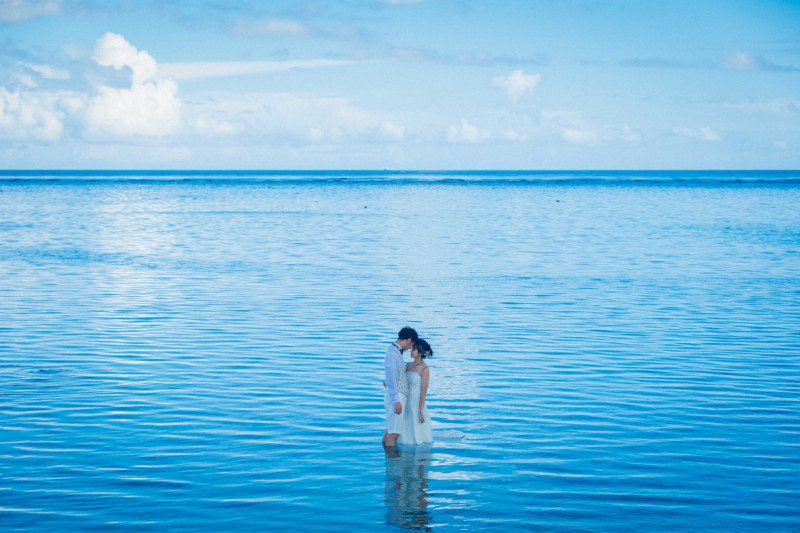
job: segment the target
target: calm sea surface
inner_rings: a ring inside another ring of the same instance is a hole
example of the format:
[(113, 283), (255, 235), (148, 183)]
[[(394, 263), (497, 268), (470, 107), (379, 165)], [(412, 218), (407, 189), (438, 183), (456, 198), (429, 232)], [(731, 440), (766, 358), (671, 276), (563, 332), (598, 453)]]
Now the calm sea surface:
[[(391, 531), (403, 528), (438, 531), (640, 532), (645, 531), (798, 531), (800, 527), (800, 173), (201, 173), (42, 173), (0, 175), (0, 530), (9, 531)], [(428, 405), (435, 422), (435, 445), (386, 455), (380, 444), (383, 420), (383, 354), (399, 328), (415, 326), (435, 349)]]

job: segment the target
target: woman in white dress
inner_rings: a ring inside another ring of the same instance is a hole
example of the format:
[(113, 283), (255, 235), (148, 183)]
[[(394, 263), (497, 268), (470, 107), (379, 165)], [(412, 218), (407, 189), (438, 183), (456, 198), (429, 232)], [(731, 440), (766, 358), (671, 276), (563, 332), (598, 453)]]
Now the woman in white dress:
[(403, 410), (404, 420), (404, 426), (398, 440), (399, 444), (411, 445), (432, 443), (432, 424), (426, 406), (426, 397), (430, 376), (429, 369), (424, 359), (432, 356), (433, 352), (428, 342), (418, 338), (411, 351), (412, 362), (406, 364), (406, 373), (409, 389), (408, 399)]

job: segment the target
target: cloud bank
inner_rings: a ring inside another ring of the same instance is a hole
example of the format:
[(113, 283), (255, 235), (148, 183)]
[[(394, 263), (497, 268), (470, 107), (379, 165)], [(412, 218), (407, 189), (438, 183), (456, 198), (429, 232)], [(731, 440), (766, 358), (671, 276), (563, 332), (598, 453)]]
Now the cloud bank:
[[(126, 143), (175, 136), (175, 142), (192, 142), (202, 138), (238, 136), (242, 141), (293, 139), (297, 143), (326, 144), (356, 139), (372, 139), (383, 142), (397, 142), (406, 139), (406, 127), (383, 116), (365, 112), (353, 106), (346, 98), (303, 98), (272, 93), (256, 98), (239, 94), (235, 96), (220, 94), (219, 105), (209, 100), (195, 100), (188, 107), (179, 94), (178, 81), (261, 74), (292, 69), (324, 68), (348, 64), (350, 61), (328, 60), (200, 62), (159, 64), (151, 54), (134, 46), (123, 35), (108, 32), (96, 41), (89, 63), (83, 64), (84, 74), (91, 71), (90, 87), (79, 91), (53, 88), (82, 82), (86, 75), (34, 62), (16, 62), (16, 74), (10, 73), (9, 79), (16, 79), (17, 90), (0, 86), (0, 139), (52, 143), (60, 140), (68, 133), (78, 138), (83, 137), (100, 145), (122, 141)], [(73, 68), (81, 68), (81, 63), (72, 63)], [(42, 90), (46, 81), (51, 90)]]

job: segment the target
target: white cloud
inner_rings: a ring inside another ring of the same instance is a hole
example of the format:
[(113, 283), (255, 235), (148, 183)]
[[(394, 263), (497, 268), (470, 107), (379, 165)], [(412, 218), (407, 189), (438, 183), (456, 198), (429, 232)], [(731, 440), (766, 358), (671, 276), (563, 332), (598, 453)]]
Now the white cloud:
[(71, 76), (68, 71), (56, 69), (47, 65), (24, 64), (30, 69), (38, 74), (43, 78), (57, 80), (69, 80)]
[(246, 20), (237, 20), (234, 25), (234, 32), (246, 36), (291, 36), (304, 35), (312, 33), (310, 29), (305, 25), (296, 21), (287, 19), (267, 18), (266, 19)]
[(31, 18), (44, 15), (53, 15), (58, 14), (61, 10), (61, 4), (60, 0), (0, 0), (0, 21), (9, 22), (17, 22)]
[(216, 92), (201, 98), (187, 99), (184, 103), (183, 115), (187, 127), (182, 132), (187, 138), (196, 137), (199, 143), (203, 137), (228, 137), (220, 141), (230, 146), (250, 146), (254, 144), (276, 150), (319, 148), (324, 151), (342, 145), (367, 147), (394, 146), (419, 138), (422, 127), (410, 128), (406, 121), (414, 122), (414, 118), (403, 114), (402, 120), (393, 114), (386, 115), (359, 108), (348, 98), (309, 97), (286, 93), (237, 93)]
[(759, 65), (757, 60), (749, 54), (741, 52), (737, 52), (723, 57), (722, 62), (723, 66), (738, 70), (751, 70), (756, 69)]
[(393, 141), (402, 141), (405, 137), (405, 127), (393, 123), (385, 120), (380, 123), (379, 136), (381, 139)]
[(232, 135), (239, 133), (239, 129), (228, 121), (216, 119), (209, 117), (201, 116), (196, 119), (191, 121), (190, 125), (193, 131), (202, 135), (215, 136), (226, 135), (224, 136)]
[(521, 70), (516, 70), (507, 76), (500, 76), (493, 78), (493, 82), (498, 86), (504, 89), (509, 97), (516, 103), (525, 96), (533, 94), (537, 86), (541, 80), (541, 76), (537, 74), (532, 75), (526, 74)]
[(672, 131), (678, 135), (706, 142), (721, 142), (721, 137), (711, 129), (707, 127), (703, 127), (698, 129), (679, 128)]
[(627, 124), (625, 124), (622, 129), (621, 135), (623, 140), (630, 143), (637, 143), (641, 141), (641, 136), (639, 132), (635, 131)]
[(507, 140), (515, 142), (523, 142), (527, 141), (528, 137), (527, 135), (509, 127), (503, 133), (503, 137)]
[(59, 106), (65, 110), (70, 115), (75, 115), (85, 109), (87, 105), (85, 95), (77, 93), (73, 94), (65, 94), (60, 96), (59, 101)]
[(468, 122), (466, 119), (462, 119), (460, 126), (452, 126), (447, 129), (446, 134), (447, 140), (453, 143), (476, 143), (490, 138), (490, 133), (486, 130), (482, 130)]
[(155, 59), (145, 51), (139, 51), (119, 35), (108, 33), (98, 40), (93, 58), (97, 64), (119, 70), (126, 69), (130, 72), (130, 86), (126, 88), (99, 86), (94, 96), (84, 93), (36, 90), (39, 80), (67, 81), (71, 79), (71, 72), (40, 64), (18, 63), (27, 70), (17, 75), (21, 89), (13, 92), (0, 87), (0, 138), (51, 142), (62, 139), (66, 124), (85, 125), (88, 135), (98, 137), (138, 135), (159, 137), (177, 131), (181, 124), (181, 103), (177, 96), (177, 85), (175, 81), (155, 78), (158, 68)]
[(99, 94), (92, 99), (87, 118), (91, 133), (108, 133), (116, 135), (138, 135), (159, 137), (175, 132), (181, 124), (181, 103), (177, 96), (177, 83), (169, 80), (162, 80), (156, 83), (146, 83), (132, 86), (129, 90), (106, 87), (99, 87)]
[[(111, 141), (106, 143), (92, 143), (83, 145), (79, 156), (84, 163), (94, 168), (155, 168), (195, 168), (195, 156), (190, 147), (179, 145), (148, 143), (145, 150), (133, 148), (129, 142), (115, 142)], [(75, 157), (67, 159), (74, 164)]]
[(141, 84), (155, 77), (158, 71), (156, 60), (146, 51), (139, 51), (126, 40), (121, 34), (107, 33), (98, 40), (96, 46), (93, 58), (97, 63), (103, 66), (109, 66), (119, 70), (125, 67), (130, 68), (133, 73), (132, 85)]
[(794, 65), (776, 64), (761, 56), (756, 56), (743, 52), (736, 52), (722, 57), (719, 62), (722, 67), (735, 70), (746, 71), (779, 72), (800, 72), (800, 68)]
[(160, 137), (177, 131), (181, 124), (181, 102), (177, 95), (177, 82), (167, 79), (154, 79), (158, 72), (158, 66), (154, 58), (145, 51), (139, 51), (118, 34), (108, 33), (97, 41), (94, 58), (98, 64), (119, 69), (127, 67), (132, 71), (131, 87), (125, 89), (100, 86), (97, 95), (92, 99), (87, 118), (90, 134), (137, 135)]
[(38, 85), (36, 81), (32, 76), (24, 73), (20, 73), (16, 75), (16, 80), (22, 85), (29, 89), (34, 88)]
[(160, 76), (180, 80), (203, 79), (248, 75), (281, 71), (299, 68), (316, 68), (345, 65), (352, 62), (341, 60), (321, 60), (262, 61), (214, 62), (200, 62), (166, 63), (159, 66)]
[(347, 142), (399, 141), (406, 137), (405, 127), (387, 119), (362, 110), (354, 106), (351, 100), (343, 98), (312, 98), (283, 93), (237, 93), (233, 94), (217, 93), (206, 99), (187, 101), (185, 111), (189, 124), (205, 124), (207, 133), (215, 124), (223, 130), (239, 135), (242, 141), (247, 143), (255, 141), (273, 146), (304, 146), (310, 144), (335, 144)]
[(593, 130), (572, 128), (561, 128), (561, 136), (567, 141), (573, 144), (584, 145), (591, 145), (599, 143), (600, 138), (599, 134)]
[(784, 112), (795, 113), (800, 112), (800, 99), (774, 99), (772, 100), (742, 102), (736, 102), (724, 104), (722, 106), (745, 111), (760, 112)]
[(4, 88), (0, 87), (0, 138), (23, 140), (29, 139), (52, 142), (62, 138), (64, 112), (60, 107), (60, 96), (51, 93), (10, 92)]
[(580, 112), (568, 111), (545, 110), (541, 114), (544, 127), (571, 144), (586, 146), (593, 146), (609, 142), (622, 140), (626, 143), (634, 144), (641, 142), (641, 135), (627, 124), (621, 126), (613, 124), (599, 124), (585, 119)]
[(603, 138), (593, 126), (583, 119), (580, 113), (569, 111), (556, 111), (546, 110), (542, 112), (543, 123), (546, 127), (554, 129), (559, 136), (571, 144), (586, 145), (591, 145), (596, 144)]

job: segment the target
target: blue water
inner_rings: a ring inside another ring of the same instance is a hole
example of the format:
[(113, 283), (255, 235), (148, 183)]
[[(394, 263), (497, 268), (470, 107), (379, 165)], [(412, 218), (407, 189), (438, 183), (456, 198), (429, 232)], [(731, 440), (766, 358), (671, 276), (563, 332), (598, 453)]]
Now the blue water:
[[(638, 532), (643, 531), (798, 531), (800, 520), (800, 172), (325, 173), (63, 172), (2, 172), (0, 187), (0, 524), (4, 531), (391, 531), (403, 528), (438, 531)], [(429, 408), (436, 424), (434, 446), (386, 454), (381, 446), (383, 354), (398, 328), (412, 324), (434, 347)]]

